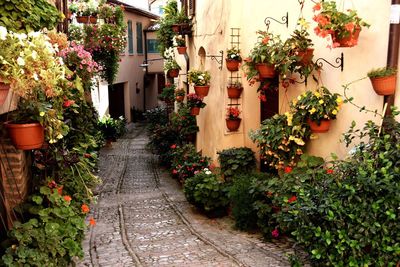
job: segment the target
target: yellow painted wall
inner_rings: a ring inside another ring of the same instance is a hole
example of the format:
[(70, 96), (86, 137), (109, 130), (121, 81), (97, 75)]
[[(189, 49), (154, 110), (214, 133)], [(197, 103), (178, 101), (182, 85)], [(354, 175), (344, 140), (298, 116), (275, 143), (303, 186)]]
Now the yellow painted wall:
[[(241, 100), (242, 116), (242, 123), (238, 133), (227, 133), (225, 126), (225, 110), (229, 102), (226, 91), (229, 74), (225, 67), (225, 62), (222, 70), (218, 70), (218, 64), (207, 57), (204, 64), (198, 55), (199, 48), (203, 46), (208, 55), (218, 55), (218, 51), (223, 50), (226, 56), (226, 49), (230, 47), (230, 28), (235, 27), (241, 28), (240, 46), (243, 58), (247, 56), (257, 39), (256, 30), (266, 30), (264, 19), (269, 16), (279, 19), (289, 12), (289, 27), (271, 22), (270, 31), (276, 34), (280, 34), (285, 40), (295, 28), (300, 12), (298, 1), (291, 0), (271, 1), (247, 0), (204, 0), (196, 2), (196, 14), (194, 18), (193, 37), (189, 39), (188, 52), (190, 59), (191, 68), (199, 68), (210, 71), (212, 76), (210, 92), (205, 99), (207, 105), (201, 112), (197, 119), (200, 130), (197, 139), (197, 149), (216, 160), (216, 151), (231, 147), (247, 146), (257, 150), (248, 136), (249, 130), (259, 128), (260, 122), (260, 107), (257, 91), (257, 85), (249, 86), (245, 78), (241, 78), (244, 88)], [(360, 35), (359, 44), (352, 48), (346, 48), (328, 49), (326, 41), (314, 34), (312, 30), (316, 25), (312, 20), (312, 2), (307, 0), (303, 12), (305, 19), (311, 23), (310, 33), (314, 43), (315, 53), (314, 59), (322, 57), (334, 63), (335, 58), (344, 52), (344, 71), (332, 68), (325, 64), (321, 76), (324, 85), (329, 88), (331, 92), (343, 94), (342, 85), (366, 76), (370, 69), (386, 65), (389, 24), (390, 0), (354, 0), (345, 2), (347, 8), (352, 8), (352, 3), (357, 10), (359, 16), (372, 25), (369, 29), (363, 29)], [(356, 121), (360, 127), (367, 119), (375, 119), (369, 114), (359, 113), (357, 108), (346, 103), (339, 114), (337, 120), (333, 122), (331, 130), (327, 133), (319, 135), (319, 139), (310, 142), (308, 149), (309, 153), (326, 157), (332, 152), (344, 157), (348, 150), (339, 141), (341, 134), (347, 130), (352, 120)], [(383, 97), (375, 95), (368, 78), (355, 84), (351, 88), (350, 95), (355, 98), (355, 102), (361, 105), (365, 105), (371, 109), (382, 109)], [(281, 113), (285, 112), (287, 101), (295, 97), (306, 89), (303, 84), (288, 87), (286, 95), (284, 90), (280, 87), (280, 101)], [(312, 89), (316, 88), (310, 78), (307, 88)], [(396, 104), (400, 102), (397, 96)]]

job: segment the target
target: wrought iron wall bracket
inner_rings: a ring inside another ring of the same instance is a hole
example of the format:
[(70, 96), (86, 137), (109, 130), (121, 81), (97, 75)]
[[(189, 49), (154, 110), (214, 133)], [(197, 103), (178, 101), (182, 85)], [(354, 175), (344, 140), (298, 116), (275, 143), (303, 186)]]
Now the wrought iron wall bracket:
[(331, 66), (335, 68), (340, 68), (343, 73), (344, 67), (344, 57), (343, 52), (342, 52), (340, 57), (336, 58), (335, 61), (338, 65), (335, 65), (327, 61), (326, 59), (322, 58), (318, 58), (315, 62), (318, 66), (318, 67), (322, 68), (323, 66), (323, 61)]
[(272, 20), (278, 23), (283, 25), (285, 24), (288, 29), (288, 11), (285, 16), (283, 16), (281, 20), (283, 21), (278, 21), (277, 19), (270, 17), (265, 18), (264, 22), (267, 27), (267, 32), (269, 29), (269, 28), (271, 21)]
[(215, 60), (219, 65), (219, 69), (222, 70), (223, 60), (224, 51), (222, 50), (218, 52), (222, 55), (209, 55), (205, 57), (209, 57), (212, 59), (210, 60)]

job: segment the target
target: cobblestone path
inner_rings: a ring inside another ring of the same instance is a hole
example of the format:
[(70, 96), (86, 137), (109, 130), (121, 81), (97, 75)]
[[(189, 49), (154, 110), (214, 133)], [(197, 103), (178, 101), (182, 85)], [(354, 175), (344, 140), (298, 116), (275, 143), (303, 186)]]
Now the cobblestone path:
[(88, 231), (84, 244), (85, 252), (85, 259), (77, 266), (223, 266), (290, 266), (283, 254), (290, 251), (288, 244), (270, 243), (261, 242), (260, 237), (232, 230), (230, 219), (211, 220), (198, 213), (194, 207), (187, 203), (178, 183), (157, 167), (156, 157), (146, 150), (145, 146), (148, 140), (143, 126), (135, 126), (132, 130), (110, 148), (106, 148), (101, 151), (99, 176), (103, 179), (103, 183), (97, 190), (98, 199), (97, 204), (92, 207), (91, 214), (98, 223)]

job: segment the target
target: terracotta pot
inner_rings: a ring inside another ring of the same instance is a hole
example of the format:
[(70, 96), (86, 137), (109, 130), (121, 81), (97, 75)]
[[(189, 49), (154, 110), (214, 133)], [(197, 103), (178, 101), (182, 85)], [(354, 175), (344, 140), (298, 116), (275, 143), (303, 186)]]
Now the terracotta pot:
[(234, 120), (228, 119), (226, 119), (226, 125), (230, 132), (231, 131), (237, 131), (240, 126), (241, 120), (241, 118), (239, 118)]
[(185, 96), (184, 96), (179, 95), (175, 97), (176, 101), (178, 102), (182, 102), (183, 101)]
[(18, 124), (8, 122), (5, 124), (9, 135), (14, 145), (17, 149), (26, 150), (37, 149), (41, 148), (44, 142), (44, 129), (42, 125), (38, 123)]
[(196, 116), (199, 115), (200, 111), (200, 108), (198, 107), (192, 107), (190, 111), (192, 116)]
[(173, 24), (172, 27), (172, 31), (176, 33), (179, 33), (181, 28), (179, 24)]
[(241, 60), (230, 59), (226, 59), (226, 66), (228, 70), (232, 72), (240, 70), (239, 69), (239, 65), (241, 61)]
[(208, 85), (204, 86), (194, 86), (195, 91), (198, 96), (203, 97), (207, 96), (208, 95), (210, 86)]
[(243, 87), (237, 88), (239, 87), (229, 87), (228, 85), (227, 89), (228, 93), (228, 97), (232, 99), (236, 99), (240, 98), (241, 94), (243, 90)]
[(310, 64), (312, 60), (313, 56), (314, 49), (313, 48), (309, 48), (304, 51), (298, 51), (298, 55), (300, 58), (300, 60), (299, 60), (301, 64), (306, 65)]
[(178, 54), (185, 54), (187, 50), (187, 47), (177, 47)]
[(172, 70), (168, 70), (167, 75), (168, 77), (175, 78), (179, 76), (179, 69), (170, 69)]
[(256, 68), (259, 74), (259, 76), (261, 79), (266, 78), (272, 78), (276, 76), (275, 67), (272, 65), (265, 63), (257, 63), (256, 66)]
[(95, 16), (77, 16), (76, 18), (78, 23), (88, 24), (90, 24), (88, 23), (93, 24), (97, 23), (97, 17)]
[(331, 121), (329, 120), (321, 120), (320, 125), (315, 121), (309, 120), (307, 121), (309, 125), (312, 132), (317, 133), (323, 133), (327, 132), (330, 128)]
[(392, 75), (392, 76), (381, 77), (375, 78), (370, 78), (373, 88), (378, 95), (392, 95), (395, 93), (397, 77), (396, 75)]
[(10, 86), (9, 84), (6, 84), (2, 82), (0, 82), (0, 105), (3, 105), (7, 97), (9, 92)]
[[(357, 43), (361, 29), (361, 27), (357, 27), (353, 32), (349, 34), (349, 36), (342, 38), (337, 37), (336, 34), (336, 33), (332, 36), (333, 42), (336, 42), (340, 44), (339, 48), (340, 47), (352, 47), (356, 45), (357, 45)], [(357, 42), (352, 42), (350, 41), (354, 39)]]

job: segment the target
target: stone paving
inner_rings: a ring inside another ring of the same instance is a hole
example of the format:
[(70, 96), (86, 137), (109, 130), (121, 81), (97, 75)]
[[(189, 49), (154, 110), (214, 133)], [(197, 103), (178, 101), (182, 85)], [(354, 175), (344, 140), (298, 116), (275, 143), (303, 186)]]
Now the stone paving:
[(236, 231), (232, 227), (232, 221), (228, 218), (211, 220), (198, 213), (194, 207), (187, 203), (178, 183), (165, 172), (157, 167), (155, 156), (144, 148), (148, 141), (143, 125), (135, 125), (132, 130), (110, 148), (103, 149), (100, 154), (99, 175), (104, 183), (94, 192), (98, 195), (97, 204), (92, 206), (91, 214), (97, 222), (96, 226), (89, 229), (84, 243), (85, 257), (77, 266), (219, 266), (290, 266), (285, 255), (291, 252), (290, 246), (286, 243), (267, 243), (262, 241), (260, 236)]

